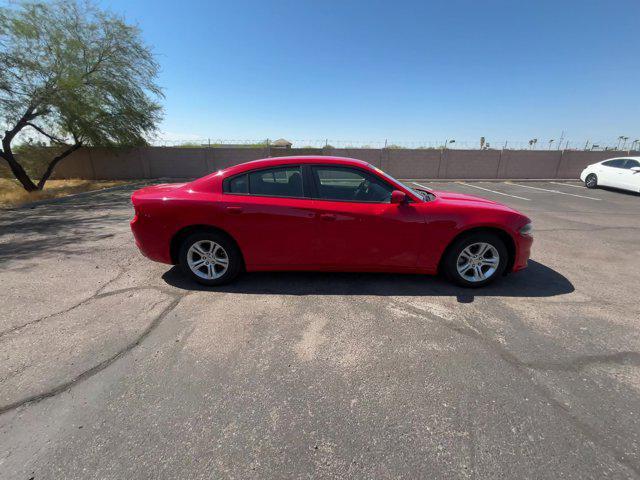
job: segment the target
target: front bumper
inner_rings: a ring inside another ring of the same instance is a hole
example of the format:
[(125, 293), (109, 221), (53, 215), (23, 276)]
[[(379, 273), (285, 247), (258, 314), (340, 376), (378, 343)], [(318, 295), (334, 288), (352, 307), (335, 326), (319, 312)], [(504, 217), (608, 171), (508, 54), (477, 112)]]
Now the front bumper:
[(516, 251), (516, 256), (514, 260), (514, 264), (512, 270), (514, 272), (521, 270), (527, 267), (531, 252), (531, 247), (533, 243), (533, 237), (529, 235), (519, 235), (517, 240)]
[(585, 170), (583, 170), (580, 175), (580, 180), (583, 182), (585, 182), (587, 174), (587, 171)]

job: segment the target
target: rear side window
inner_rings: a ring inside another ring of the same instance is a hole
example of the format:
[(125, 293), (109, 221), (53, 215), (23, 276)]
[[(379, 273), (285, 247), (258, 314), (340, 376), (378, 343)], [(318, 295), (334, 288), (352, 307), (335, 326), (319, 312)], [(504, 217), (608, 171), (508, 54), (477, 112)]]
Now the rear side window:
[(247, 194), (261, 196), (294, 197), (297, 198), (304, 197), (303, 182), (300, 167), (296, 166), (287, 166), (287, 167), (259, 170), (250, 172), (225, 180), (224, 185), (224, 192), (238, 194)]
[(226, 191), (230, 193), (245, 194), (249, 193), (248, 184), (248, 175), (244, 174), (233, 178), (229, 180), (228, 185)]
[(624, 168), (625, 160), (626, 159), (617, 159), (613, 160), (610, 160), (605, 162), (604, 161), (602, 165), (610, 167), (620, 168)]
[(304, 197), (302, 176), (299, 167), (292, 167), (288, 166), (286, 167), (255, 171), (248, 174), (249, 180), (249, 190), (250, 194), (255, 195), (289, 197)]

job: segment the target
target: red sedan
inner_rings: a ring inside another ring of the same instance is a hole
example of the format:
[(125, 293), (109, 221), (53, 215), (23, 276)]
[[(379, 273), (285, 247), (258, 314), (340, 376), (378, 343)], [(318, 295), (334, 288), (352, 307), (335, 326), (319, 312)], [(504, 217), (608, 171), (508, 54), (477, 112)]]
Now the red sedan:
[(463, 286), (476, 287), (485, 285), (502, 275), (526, 267), (532, 241), (531, 219), (507, 206), (478, 197), (449, 192), (410, 188), (368, 163), (353, 159), (320, 156), (271, 158), (253, 161), (227, 168), (189, 183), (156, 185), (136, 191), (132, 196), (135, 213), (131, 226), (137, 245), (143, 254), (154, 261), (180, 265), (186, 274), (204, 285), (218, 285), (230, 281), (243, 271), (292, 270), (395, 272), (434, 274), (442, 272), (451, 280)]

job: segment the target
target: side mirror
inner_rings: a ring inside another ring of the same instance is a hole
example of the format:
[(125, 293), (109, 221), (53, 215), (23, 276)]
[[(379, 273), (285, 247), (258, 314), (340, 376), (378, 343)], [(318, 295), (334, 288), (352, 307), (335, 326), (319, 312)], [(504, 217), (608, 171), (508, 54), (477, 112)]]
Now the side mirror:
[(640, 173), (640, 167), (632, 167), (631, 170), (635, 173)]
[(405, 193), (399, 190), (393, 190), (391, 194), (391, 199), (390, 203), (393, 204), (399, 204), (406, 203), (407, 199), (407, 197)]

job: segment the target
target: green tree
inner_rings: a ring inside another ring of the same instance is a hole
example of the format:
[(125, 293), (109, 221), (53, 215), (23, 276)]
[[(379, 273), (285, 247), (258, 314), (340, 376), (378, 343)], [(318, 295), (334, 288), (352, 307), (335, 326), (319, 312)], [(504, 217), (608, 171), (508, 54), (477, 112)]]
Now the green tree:
[[(163, 112), (159, 102), (163, 94), (156, 83), (159, 66), (149, 48), (141, 41), (139, 28), (126, 23), (123, 18), (100, 9), (90, 3), (58, 0), (52, 3), (23, 1), (14, 7), (0, 7), (0, 121), (5, 130), (0, 155), (8, 164), (14, 176), (28, 192), (42, 189), (58, 162), (82, 146), (142, 145), (153, 135)], [(41, 137), (55, 148), (38, 182), (32, 180), (14, 154), (12, 142), (19, 143), (27, 134)]]

